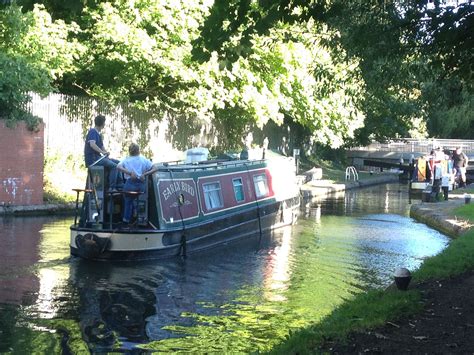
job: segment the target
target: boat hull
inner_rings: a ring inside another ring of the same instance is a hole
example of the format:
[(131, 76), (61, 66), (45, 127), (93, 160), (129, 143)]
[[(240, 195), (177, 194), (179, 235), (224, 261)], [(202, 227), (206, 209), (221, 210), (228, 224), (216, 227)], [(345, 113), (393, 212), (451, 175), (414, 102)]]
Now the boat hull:
[(192, 254), (196, 252), (232, 242), (236, 240), (255, 237), (270, 230), (295, 223), (299, 209), (299, 196), (283, 201), (278, 201), (256, 208), (252, 208), (245, 211), (241, 211), (201, 223), (186, 225), (182, 228), (176, 228), (172, 230), (113, 230), (71, 227), (71, 234), (70, 247), (72, 255), (94, 260), (137, 260), (162, 259)]

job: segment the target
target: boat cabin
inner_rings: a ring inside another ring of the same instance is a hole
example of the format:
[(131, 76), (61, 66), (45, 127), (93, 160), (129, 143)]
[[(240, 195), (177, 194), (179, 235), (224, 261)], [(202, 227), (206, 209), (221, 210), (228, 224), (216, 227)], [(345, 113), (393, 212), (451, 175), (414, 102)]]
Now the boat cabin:
[[(185, 224), (201, 222), (241, 210), (269, 200), (275, 200), (275, 193), (273, 189), (272, 176), (264, 160), (238, 160), (234, 161), (207, 161), (196, 164), (169, 163), (159, 165), (157, 171), (148, 177), (145, 193), (135, 193), (135, 212), (133, 226), (138, 229), (166, 229)], [(108, 191), (106, 172), (102, 166), (94, 166), (89, 168), (88, 188), (84, 191), (85, 195), (82, 208), (75, 223), (79, 227), (99, 229), (112, 229), (119, 228), (122, 217), (124, 191)]]

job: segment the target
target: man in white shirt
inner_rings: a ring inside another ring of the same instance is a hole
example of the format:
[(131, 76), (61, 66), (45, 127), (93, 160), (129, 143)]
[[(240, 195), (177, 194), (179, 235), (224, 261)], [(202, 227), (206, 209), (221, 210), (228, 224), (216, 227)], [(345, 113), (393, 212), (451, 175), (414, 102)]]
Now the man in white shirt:
[[(156, 171), (158, 169), (153, 169), (153, 165), (151, 161), (140, 155), (140, 149), (138, 145), (134, 143), (132, 143), (129, 148), (129, 156), (123, 160), (117, 165), (117, 169), (124, 173), (126, 181), (123, 190), (125, 192), (129, 191), (140, 192), (144, 192), (145, 188), (146, 176)], [(127, 224), (130, 223), (134, 208), (133, 202), (134, 198), (125, 194), (124, 197), (125, 203), (123, 215), (123, 222)]]

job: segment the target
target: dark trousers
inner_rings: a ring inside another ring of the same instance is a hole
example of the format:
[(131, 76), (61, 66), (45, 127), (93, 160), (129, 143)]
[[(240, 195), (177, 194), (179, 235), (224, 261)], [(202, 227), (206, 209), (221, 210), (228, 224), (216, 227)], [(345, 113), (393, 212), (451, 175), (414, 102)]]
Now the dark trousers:
[[(135, 203), (138, 199), (135, 197), (128, 196), (124, 193), (124, 205), (123, 222), (129, 223), (133, 215), (135, 207)], [(139, 179), (134, 179), (130, 178), (126, 180), (123, 191), (145, 192), (145, 182)]]

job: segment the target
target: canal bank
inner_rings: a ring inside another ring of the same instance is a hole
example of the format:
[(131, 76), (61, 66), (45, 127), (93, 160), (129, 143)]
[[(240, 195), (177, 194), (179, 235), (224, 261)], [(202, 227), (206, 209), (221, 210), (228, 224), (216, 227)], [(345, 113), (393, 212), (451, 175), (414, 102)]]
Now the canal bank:
[(437, 203), (416, 203), (411, 208), (410, 216), (455, 238), (443, 252), (424, 261), (420, 269), (414, 272), (412, 284), (406, 293), (390, 286), (387, 290), (373, 290), (359, 296), (340, 307), (320, 323), (290, 336), (286, 342), (274, 349), (272, 353), (330, 353), (334, 354), (359, 353), (471, 353), (473, 349), (472, 342), (474, 330), (474, 300), (471, 296), (474, 292), (474, 230), (469, 228), (472, 222), (469, 217), (473, 213), (470, 205), (464, 206), (464, 193), (450, 195), (450, 200)]
[(0, 206), (0, 216), (30, 216), (53, 215), (74, 215), (75, 211), (75, 203), (67, 203), (59, 204), (50, 204), (30, 205), (20, 206), (8, 205)]
[(411, 217), (419, 221), (452, 237), (458, 237), (468, 231), (473, 225), (467, 220), (457, 216), (455, 212), (457, 209), (465, 204), (464, 198), (464, 194), (451, 194), (449, 200), (435, 203), (415, 203), (411, 206), (410, 213)]

